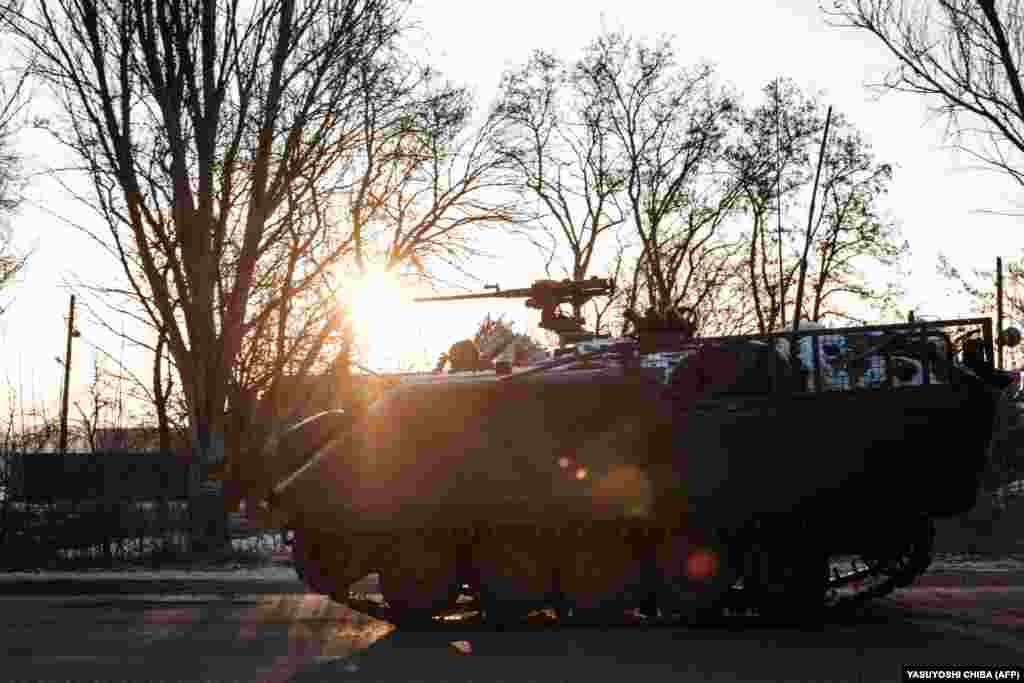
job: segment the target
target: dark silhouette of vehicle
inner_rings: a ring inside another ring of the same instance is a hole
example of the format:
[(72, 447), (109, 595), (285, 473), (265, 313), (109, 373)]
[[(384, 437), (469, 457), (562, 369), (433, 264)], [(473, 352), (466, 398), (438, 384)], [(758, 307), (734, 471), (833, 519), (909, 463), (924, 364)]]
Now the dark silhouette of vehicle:
[[(993, 368), (993, 335), (989, 318), (826, 329), (819, 326), (775, 334), (711, 338), (694, 337), (692, 315), (636, 315), (634, 334), (583, 353), (573, 352), (516, 372), (427, 373), (405, 379), (361, 415), (325, 412), (293, 428), (280, 444), (306, 461), (274, 487), (271, 504), (291, 514), (296, 570), (312, 589), (349, 602), (349, 585), (370, 573), (379, 572), (387, 618), (399, 623), (427, 622), (454, 606), (459, 594), (470, 594), (486, 620), (505, 624), (546, 607), (569, 619), (608, 619), (627, 610), (653, 618), (709, 619), (731, 610), (802, 620), (820, 617), (828, 606), (855, 605), (912, 581), (930, 564), (935, 519), (960, 514), (974, 505), (992, 434), (996, 403), (1010, 376)], [(544, 303), (564, 303), (572, 293), (566, 285)]]

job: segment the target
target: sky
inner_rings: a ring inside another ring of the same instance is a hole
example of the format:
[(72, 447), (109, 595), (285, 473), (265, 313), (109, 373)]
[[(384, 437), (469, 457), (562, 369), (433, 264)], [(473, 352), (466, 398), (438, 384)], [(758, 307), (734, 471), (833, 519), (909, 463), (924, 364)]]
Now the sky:
[(493, 96), (501, 72), (520, 63), (532, 47), (546, 47), (571, 60), (603, 28), (624, 30), (638, 36), (673, 35), (680, 63), (707, 60), (718, 66), (719, 75), (752, 101), (766, 83), (780, 75), (793, 78), (806, 92), (822, 91), (822, 101), (847, 115), (873, 145), (878, 158), (895, 164), (895, 176), (887, 206), (900, 223), (915, 255), (907, 265), (912, 274), (908, 284), (915, 307), (942, 315), (954, 313), (934, 287), (935, 255), (941, 250), (964, 265), (990, 266), (996, 255), (1015, 255), (1024, 243), (1016, 234), (1016, 219), (978, 215), (978, 210), (1011, 208), (1017, 195), (1016, 186), (999, 175), (970, 168), (943, 145), (942, 126), (929, 122), (928, 103), (918, 96), (895, 94), (880, 97), (863, 87), (893, 64), (886, 51), (868, 35), (853, 30), (828, 27), (814, 0), (792, 0), (773, 3), (724, 0), (712, 3), (668, 3), (640, 0), (625, 3), (600, 0), (584, 3), (557, 3), (523, 0), (500, 10), (486, 3), (460, 2), (422, 3), (424, 27), (434, 39), (427, 47), (437, 55), (441, 68), (456, 79), (475, 84), (484, 100)]
[[(570, 60), (603, 29), (621, 29), (639, 38), (672, 35), (680, 63), (712, 62), (721, 77), (752, 103), (765, 83), (779, 76), (790, 77), (807, 92), (821, 91), (823, 99), (864, 132), (879, 159), (894, 164), (894, 180), (885, 205), (910, 243), (912, 255), (903, 265), (909, 305), (919, 313), (953, 318), (969, 313), (966, 302), (947, 293), (948, 285), (936, 278), (936, 256), (942, 251), (962, 269), (991, 268), (996, 256), (1015, 257), (1024, 246), (1014, 218), (981, 215), (982, 210), (1012, 209), (1018, 189), (1003, 176), (970, 167), (944, 146), (941, 126), (929, 121), (927, 102), (914, 95), (889, 94), (880, 98), (863, 87), (893, 64), (882, 48), (865, 33), (827, 26), (814, 0), (790, 0), (777, 3), (724, 0), (708, 3), (667, 3), (648, 0), (567, 2), (522, 0), (512, 3), (465, 2), (457, 0), (414, 0), (412, 16), (420, 26), (418, 42), (448, 79), (470, 86), (484, 105), (493, 99), (502, 72), (524, 62), (533, 48), (544, 48)], [(27, 202), (11, 223), (20, 244), (35, 250), (27, 275), (6, 297), (15, 297), (12, 307), (0, 320), (0, 385), (7, 378), (28, 400), (56, 402), (62, 370), (55, 359), (63, 356), (68, 293), (62, 282), (77, 279), (100, 281), (117, 266), (72, 224), (103, 228), (50, 179), (33, 177)], [(403, 309), (400, 320), (382, 326), (380, 333), (388, 338), (374, 361), (381, 370), (405, 363), (430, 364), (451, 342), (469, 335), (485, 313), (503, 313), (523, 330), (532, 331), (539, 317), (516, 300), (467, 304), (429, 304)], [(534, 248), (520, 240), (505, 239), (482, 245), (497, 256), (469, 265), (480, 282), (499, 282), (504, 288), (523, 286), (543, 275), (543, 261)], [(121, 357), (121, 346), (98, 323), (80, 315), (71, 397), (80, 399), (89, 381), (95, 344)], [(61, 150), (37, 133), (28, 133), (21, 142), (32, 170), (69, 163)], [(131, 349), (124, 349), (125, 363), (133, 364)]]

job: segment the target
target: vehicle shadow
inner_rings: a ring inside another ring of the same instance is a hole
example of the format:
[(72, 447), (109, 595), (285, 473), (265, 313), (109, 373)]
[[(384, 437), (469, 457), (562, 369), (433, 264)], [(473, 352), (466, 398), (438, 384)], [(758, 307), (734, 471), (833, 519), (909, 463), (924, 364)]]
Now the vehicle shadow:
[(947, 636), (906, 621), (897, 610), (874, 609), (843, 622), (811, 627), (726, 623), (708, 627), (626, 625), (605, 627), (543, 626), (499, 630), (485, 626), (442, 626), (430, 631), (396, 629), (352, 656), (315, 664), (295, 674), (290, 681), (585, 681), (608, 680), (637, 681), (871, 681), (900, 680), (902, 665), (949, 665), (1009, 663), (1010, 651), (998, 652), (966, 638), (940, 652), (935, 645)]
[(2, 604), (0, 659), (7, 680), (179, 680), (284, 682), (289, 681), (637, 681), (900, 681), (902, 666), (1001, 665), (1020, 662), (1019, 622), (999, 622), (996, 608), (1018, 609), (1019, 593), (993, 592), (961, 599), (966, 610), (913, 593), (880, 604), (845, 620), (820, 626), (786, 627), (745, 618), (706, 627), (630, 624), (616, 626), (532, 625), (502, 630), (479, 623), (445, 623), (428, 630), (401, 629), (313, 594), (219, 597), (194, 595), (121, 597), (11, 598)]

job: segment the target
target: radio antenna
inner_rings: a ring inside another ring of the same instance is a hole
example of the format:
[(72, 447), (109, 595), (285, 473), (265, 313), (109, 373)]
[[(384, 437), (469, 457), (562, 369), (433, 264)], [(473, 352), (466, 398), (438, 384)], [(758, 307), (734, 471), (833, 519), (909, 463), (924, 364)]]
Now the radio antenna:
[(782, 168), (781, 153), (781, 119), (780, 78), (777, 76), (775, 93), (776, 115), (776, 166), (777, 176), (776, 181), (777, 189), (777, 222), (778, 244), (779, 294), (780, 329), (785, 329), (786, 325), (785, 316), (785, 293), (783, 260), (781, 208), (781, 172)]

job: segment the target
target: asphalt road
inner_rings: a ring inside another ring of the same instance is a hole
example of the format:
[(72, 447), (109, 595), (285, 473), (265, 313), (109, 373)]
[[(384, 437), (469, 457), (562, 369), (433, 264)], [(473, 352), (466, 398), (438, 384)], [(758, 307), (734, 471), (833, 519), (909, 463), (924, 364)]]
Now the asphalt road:
[(1024, 571), (987, 574), (949, 572), (932, 574), (848, 622), (814, 629), (783, 628), (752, 624), (698, 628), (626, 626), (610, 628), (528, 627), (504, 633), (473, 625), (446, 625), (430, 632), (405, 631), (337, 605), (322, 596), (284, 591), (275, 583), (152, 583), (165, 592), (147, 592), (145, 582), (132, 585), (129, 591), (57, 596), (56, 590), (6, 591), (0, 598), (0, 680), (331, 681), (859, 681), (900, 681), (902, 666), (1024, 665)]

